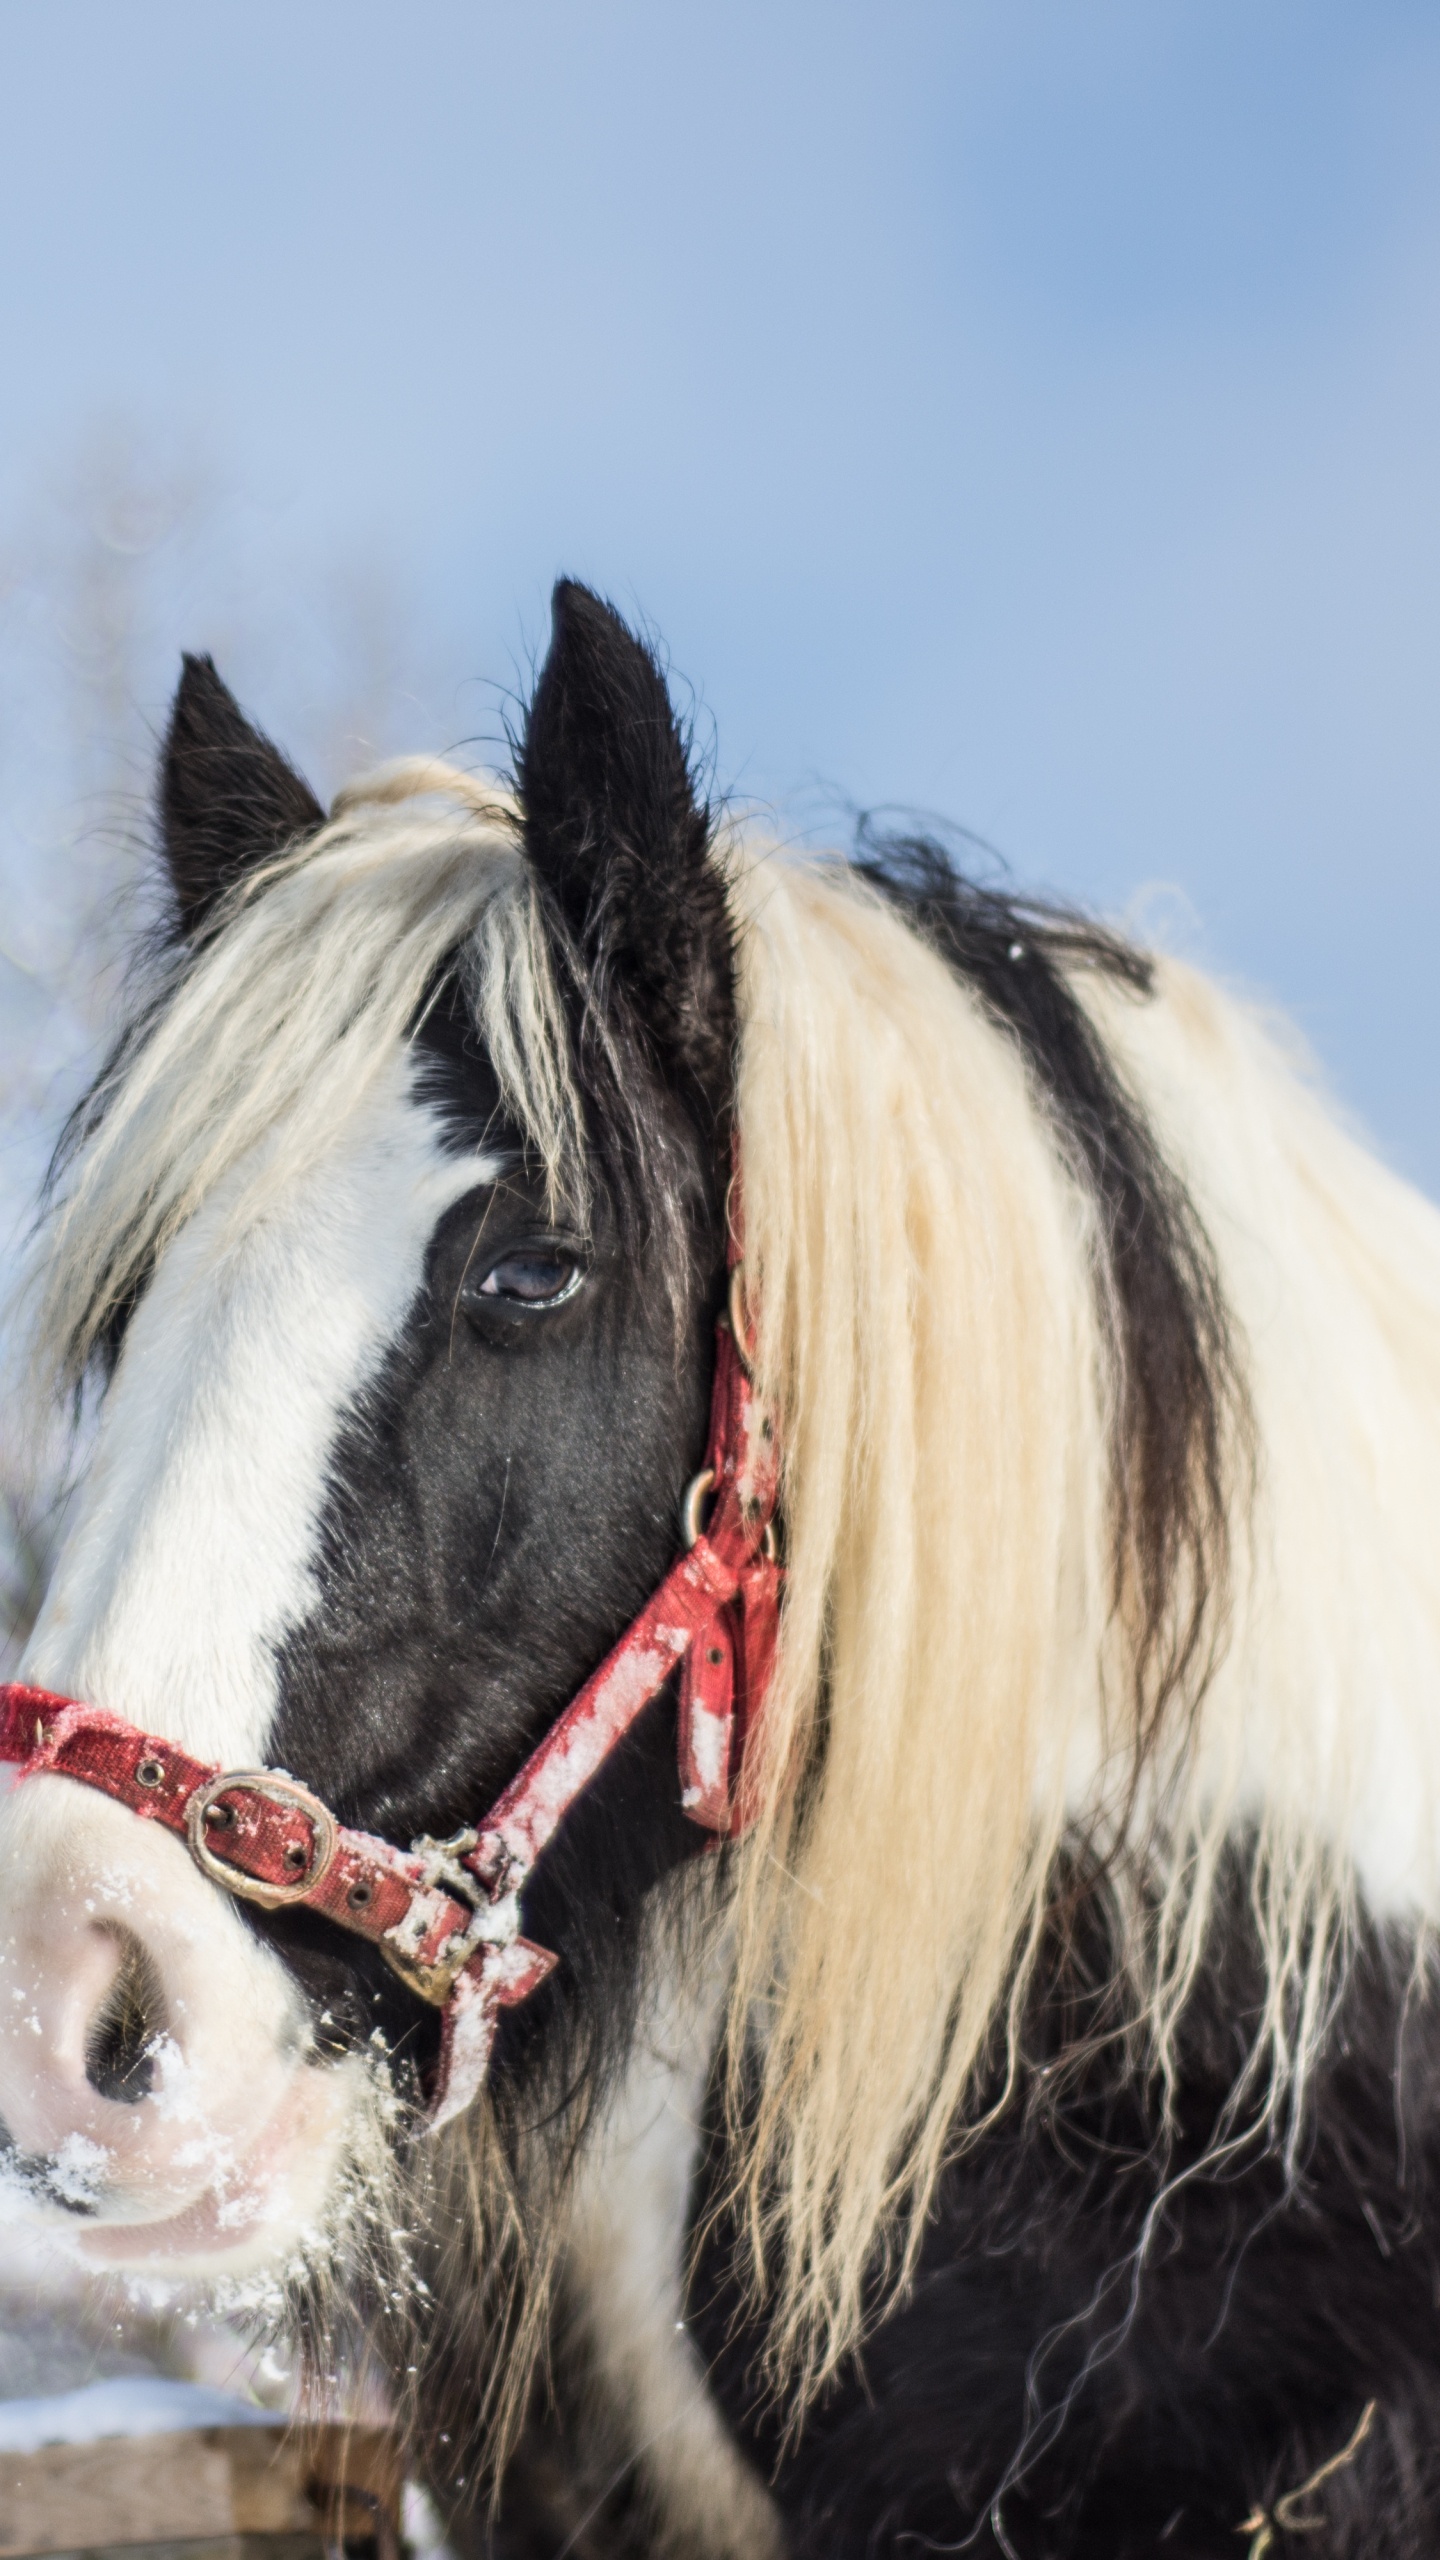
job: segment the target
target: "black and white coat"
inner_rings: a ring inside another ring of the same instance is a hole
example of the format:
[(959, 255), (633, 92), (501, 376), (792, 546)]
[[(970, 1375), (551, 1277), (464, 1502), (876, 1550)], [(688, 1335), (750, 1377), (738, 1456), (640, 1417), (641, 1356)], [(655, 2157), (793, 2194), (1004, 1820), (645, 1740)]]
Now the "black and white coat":
[(855, 865), (804, 866), (722, 834), (702, 804), (654, 656), (585, 590), (565, 585), (509, 794), (427, 766), (357, 787), (328, 818), (202, 660), (187, 662), (166, 750), (161, 805), (175, 929), (150, 998), (66, 1140), (42, 1245), (47, 1356), (103, 1389), (95, 1448), (24, 1671), (233, 1766), (286, 1766), (354, 1823), (405, 1843), (482, 1811), (664, 1573), (704, 1440), (733, 1132), (739, 1129), (766, 1385), (782, 1418), (791, 1588), (756, 1840), (710, 1857), (678, 1804), (673, 1699), (659, 1699), (569, 1819), (526, 1896), (525, 1927), (561, 1958), (550, 1985), (506, 2023), (477, 2119), (440, 2145), (415, 2128), (435, 2024), (377, 1958), (308, 1917), (224, 1906), (173, 1842), (48, 1778), (0, 1803), (0, 2112), (13, 2197), (122, 2280), (207, 2286), (238, 2311), (297, 2331), (322, 2369), (362, 2332), (389, 2372), (460, 2549), (504, 2556), (975, 2553), (1207, 2560), (1347, 2450), (1301, 2507), (1313, 2560), (1440, 2549), (1440, 2255), (1430, 1921), (1440, 1892), (1440, 1221), (1337, 1130), (1267, 1031), (1203, 982), (1082, 923), (976, 887), (929, 844), (863, 845)]

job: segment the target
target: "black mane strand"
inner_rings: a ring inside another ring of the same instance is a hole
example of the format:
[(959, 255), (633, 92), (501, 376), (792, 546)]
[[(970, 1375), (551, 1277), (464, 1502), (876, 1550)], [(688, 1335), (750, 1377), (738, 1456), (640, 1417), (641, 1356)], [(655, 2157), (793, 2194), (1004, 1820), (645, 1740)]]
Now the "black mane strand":
[(1228, 1566), (1226, 1459), (1245, 1440), (1244, 1398), (1213, 1251), (1187, 1193), (1167, 1162), (1085, 1010), (1075, 982), (1088, 972), (1107, 978), (1142, 1003), (1154, 993), (1154, 963), (1117, 934), (1065, 906), (1023, 899), (969, 878), (939, 842), (922, 834), (881, 837), (862, 821), (855, 867), (947, 961), (1017, 1044), (1071, 1167), (1093, 1197), (1105, 1263), (1097, 1290), (1117, 1378), (1114, 1462), (1116, 1599), (1133, 1610), (1140, 1765), (1172, 1698), (1196, 1694), (1210, 1668), (1223, 1618)]

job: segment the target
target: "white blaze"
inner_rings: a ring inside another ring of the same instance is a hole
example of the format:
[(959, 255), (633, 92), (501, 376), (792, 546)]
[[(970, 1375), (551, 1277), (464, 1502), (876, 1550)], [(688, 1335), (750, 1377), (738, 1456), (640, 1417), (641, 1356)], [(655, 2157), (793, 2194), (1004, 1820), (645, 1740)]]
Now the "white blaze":
[[(20, 1676), (97, 1704), (228, 1768), (266, 1762), (278, 1699), (277, 1650), (317, 1602), (316, 1551), (338, 1433), (396, 1341), (421, 1284), (428, 1245), (447, 1207), (498, 1173), (496, 1159), (447, 1151), (437, 1111), (414, 1097), (410, 1060), (400, 1056), (333, 1155), (255, 1215), (236, 1213), (255, 1167), (240, 1166), (167, 1249), (133, 1320), (103, 1413), (94, 1458)], [(340, 2148), (359, 2069), (310, 2068), (308, 2018), (287, 1972), (168, 1834), (65, 1779), (28, 1780), (0, 1800), (0, 2121), (18, 2150), (45, 2168), (50, 2194), (96, 2213), (73, 2226), (87, 2257), (181, 2267), (266, 2261), (316, 2219)], [(153, 2090), (133, 2105), (103, 2096), (86, 2079), (86, 2033), (131, 1937), (147, 1950), (164, 1994), (166, 2028), (152, 2056)]]

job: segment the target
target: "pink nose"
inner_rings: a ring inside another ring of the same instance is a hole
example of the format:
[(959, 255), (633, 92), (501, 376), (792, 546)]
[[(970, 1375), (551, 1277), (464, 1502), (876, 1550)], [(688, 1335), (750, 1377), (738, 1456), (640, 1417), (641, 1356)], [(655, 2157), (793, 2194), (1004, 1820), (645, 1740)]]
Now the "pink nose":
[(73, 2212), (94, 2213), (119, 2184), (130, 2188), (146, 2143), (135, 2111), (154, 2091), (170, 2027), (159, 1967), (138, 1934), (118, 1921), (74, 1923), (51, 1913), (45, 1962), (36, 1965), (14, 1941), (0, 1983), (0, 2110), (11, 2144), (28, 2164), (34, 2190)]
[(129, 2216), (160, 2204), (160, 2153), (167, 2149), (152, 2100), (176, 2046), (159, 1963), (129, 1920), (48, 1904), (30, 1916), (37, 1925), (8, 1931), (0, 1974), (0, 2110), (15, 2166), (36, 2198), (88, 2217), (117, 2207)]
[(59, 1778), (37, 1777), (0, 1802), (0, 2145), (39, 2209), (63, 2210), (86, 2257), (209, 2261), (312, 2217), (323, 2194), (355, 2074), (318, 2063), (306, 2014), (286, 1973), (175, 1840)]

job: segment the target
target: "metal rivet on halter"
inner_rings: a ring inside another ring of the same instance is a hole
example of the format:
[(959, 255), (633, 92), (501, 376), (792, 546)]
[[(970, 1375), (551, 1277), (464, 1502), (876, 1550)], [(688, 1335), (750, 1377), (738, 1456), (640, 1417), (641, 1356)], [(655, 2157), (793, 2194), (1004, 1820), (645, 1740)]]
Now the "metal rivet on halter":
[(147, 1790), (157, 1789), (164, 1781), (165, 1769), (163, 1761), (152, 1755), (139, 1759), (134, 1772), (136, 1783)]

